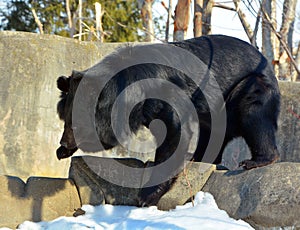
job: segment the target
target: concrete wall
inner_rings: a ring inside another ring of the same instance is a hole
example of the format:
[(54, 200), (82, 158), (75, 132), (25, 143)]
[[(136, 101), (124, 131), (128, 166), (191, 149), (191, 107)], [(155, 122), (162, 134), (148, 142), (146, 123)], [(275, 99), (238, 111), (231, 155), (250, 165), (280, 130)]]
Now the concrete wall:
[(0, 32), (0, 69), (1, 73), (0, 78), (0, 174), (7, 174), (25, 178), (31, 175), (40, 176), (63, 177), (68, 175), (69, 160), (57, 161), (55, 152), (58, 147), (63, 128), (63, 122), (60, 121), (56, 113), (56, 105), (59, 98), (59, 92), (56, 87), (56, 80), (59, 75), (69, 75), (73, 69), (82, 70), (91, 66), (98, 62), (103, 55), (111, 52), (118, 44), (113, 44), (97, 45), (93, 43), (79, 43), (72, 39), (46, 35), (41, 36), (36, 34), (16, 32)]
[[(0, 174), (14, 175), (23, 178), (34, 176), (67, 177), (70, 160), (57, 161), (55, 152), (58, 147), (64, 124), (58, 118), (56, 111), (56, 105), (59, 98), (59, 92), (56, 87), (56, 78), (61, 75), (69, 75), (73, 69), (78, 70), (83, 70), (95, 64), (105, 55), (113, 51), (119, 44), (106, 44), (79, 42), (71, 39), (48, 35), (40, 35), (28, 33), (12, 32), (0, 32), (0, 68), (1, 72), (0, 79)], [(283, 96), (283, 102), (278, 141), (283, 160), (289, 161), (294, 160), (300, 162), (300, 146), (299, 142), (300, 128), (300, 110), (299, 106), (300, 90), (300, 84), (282, 83), (281, 87)], [(248, 150), (239, 139), (229, 146), (225, 152), (225, 164), (233, 168), (240, 158), (244, 158)]]

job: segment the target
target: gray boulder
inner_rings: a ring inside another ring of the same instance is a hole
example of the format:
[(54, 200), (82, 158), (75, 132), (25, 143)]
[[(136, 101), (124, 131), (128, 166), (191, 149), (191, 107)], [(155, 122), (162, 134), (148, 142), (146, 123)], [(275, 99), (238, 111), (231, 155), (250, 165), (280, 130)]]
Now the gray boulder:
[[(121, 163), (134, 168), (144, 168), (153, 164), (151, 163), (143, 163), (142, 161), (135, 159), (117, 159), (88, 156), (72, 157), (69, 177), (74, 180), (79, 192), (82, 204), (88, 204), (97, 205), (101, 204), (130, 205), (138, 206), (140, 198), (139, 196), (140, 188), (146, 183), (149, 178), (143, 170), (139, 170), (140, 173), (134, 174), (127, 174), (126, 169), (117, 171), (113, 170), (109, 170), (108, 174), (104, 176), (104, 169), (113, 164), (114, 162)], [(177, 176), (177, 179), (170, 190), (161, 198), (157, 206), (162, 210), (168, 210), (176, 207), (176, 205), (182, 205), (197, 193), (202, 188), (212, 172), (215, 170), (215, 165), (204, 163), (189, 162), (184, 171)], [(130, 180), (137, 187), (133, 188), (123, 187), (113, 183), (114, 177), (122, 178), (120, 182), (123, 180), (125, 186), (125, 180)]]
[(256, 228), (281, 227), (300, 227), (300, 182), (299, 178), (300, 172), (300, 163), (279, 163), (247, 171), (242, 170), (236, 171), (215, 171), (204, 186), (203, 191), (211, 193), (214, 197), (219, 208), (224, 210), (232, 217), (236, 219), (242, 219), (246, 221)]
[[(135, 159), (126, 159), (128, 158), (121, 159), (107, 158), (88, 156), (80, 156), (76, 157), (72, 157), (70, 170), (69, 173), (69, 178), (73, 179), (78, 189), (82, 204), (86, 204), (97, 205), (101, 204), (126, 205), (130, 205), (137, 206), (139, 200), (138, 196), (139, 192), (139, 188), (131, 188), (125, 187), (112, 183), (108, 180), (103, 179), (102, 173), (108, 173), (103, 170), (116, 162), (132, 167), (139, 168), (144, 168), (144, 164), (142, 161)], [(142, 183), (143, 178), (143, 174), (133, 175), (128, 175), (125, 170), (120, 172), (117, 172), (113, 170), (109, 170), (108, 175), (105, 175), (106, 178), (113, 178), (117, 177), (136, 181), (136, 185)]]
[(161, 197), (157, 205), (158, 209), (163, 210), (167, 210), (174, 209), (178, 205), (183, 205), (198, 193), (203, 187), (210, 176), (216, 168), (216, 166), (212, 164), (195, 162), (188, 162), (184, 170), (177, 176), (177, 179), (169, 191)]

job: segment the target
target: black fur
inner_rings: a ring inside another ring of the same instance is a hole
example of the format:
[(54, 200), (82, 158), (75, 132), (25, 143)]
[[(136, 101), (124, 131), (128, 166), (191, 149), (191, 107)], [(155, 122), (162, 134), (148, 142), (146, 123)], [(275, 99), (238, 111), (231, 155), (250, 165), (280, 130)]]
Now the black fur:
[(63, 92), (67, 93), (69, 91), (70, 85), (70, 79), (64, 76), (62, 76), (58, 78), (57, 81), (57, 85), (58, 89), (59, 89)]
[[(226, 103), (227, 119), (226, 133), (222, 147), (214, 163), (221, 164), (222, 153), (227, 143), (236, 137), (242, 136), (247, 143), (252, 153), (252, 159), (243, 161), (241, 165), (248, 169), (262, 166), (275, 162), (279, 157), (275, 140), (280, 103), (280, 95), (277, 81), (271, 67), (263, 55), (255, 48), (243, 41), (230, 37), (211, 35), (170, 44), (187, 50), (195, 55), (208, 66), (211, 76), (215, 78), (221, 90)], [(184, 73), (166, 66), (151, 63), (136, 65), (121, 71), (110, 80), (99, 96), (95, 111), (96, 130), (104, 148), (109, 149), (119, 144), (113, 132), (111, 125), (111, 112), (113, 104), (121, 91), (137, 80), (153, 78), (165, 79), (175, 84), (188, 95), (196, 108), (200, 124), (200, 138), (194, 156), (194, 161), (201, 161), (211, 134), (211, 120), (210, 109), (200, 88)], [(156, 150), (155, 163), (159, 164), (169, 158), (176, 148), (181, 134), (181, 126), (178, 115), (169, 104), (157, 99), (147, 99), (137, 104), (131, 114), (129, 121), (131, 129), (135, 132), (142, 126), (148, 127), (151, 121), (158, 118), (164, 121), (167, 128), (167, 134), (164, 141)], [(65, 122), (65, 131), (61, 142), (62, 146), (57, 153), (59, 159), (70, 156), (76, 148), (81, 146), (74, 146), (75, 141), (72, 132), (71, 116), (72, 102), (77, 87), (85, 72), (74, 72), (70, 78), (58, 78), (58, 88), (63, 91), (61, 100), (58, 104), (58, 114)], [(155, 204), (161, 196), (171, 184), (172, 180), (158, 186), (142, 190), (142, 200), (147, 204)], [(127, 103), (147, 91), (146, 88), (135, 88), (134, 92), (127, 97)], [(153, 177), (158, 176), (154, 172)]]

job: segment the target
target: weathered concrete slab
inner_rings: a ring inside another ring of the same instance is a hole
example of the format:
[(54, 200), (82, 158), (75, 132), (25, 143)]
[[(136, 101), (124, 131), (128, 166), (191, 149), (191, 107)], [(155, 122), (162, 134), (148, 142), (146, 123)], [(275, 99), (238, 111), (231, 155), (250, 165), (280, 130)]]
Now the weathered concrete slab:
[(14, 177), (0, 176), (0, 185), (1, 183), (0, 190), (0, 227), (9, 227), (14, 229), (19, 224), (28, 219), (32, 218), (32, 199), (27, 199), (24, 197), (25, 189), (25, 183), (21, 179)]
[(203, 191), (211, 193), (214, 197), (219, 208), (224, 210), (232, 217), (236, 219), (242, 219), (246, 221), (256, 228), (265, 227), (293, 227), (294, 230), (300, 228), (300, 163), (279, 163), (271, 165), (247, 171), (215, 171), (209, 179), (206, 185), (204, 186)]
[[(82, 204), (91, 204), (96, 205), (100, 204), (131, 205), (138, 206), (140, 198), (139, 195), (140, 189), (147, 180), (142, 170), (146, 167), (146, 164), (136, 159), (120, 159), (102, 158), (90, 156), (83, 156), (81, 157), (73, 157), (72, 159), (70, 171), (70, 176), (74, 181), (80, 194)], [(158, 207), (163, 210), (168, 210), (176, 207), (176, 205), (182, 205), (199, 191), (200, 191), (203, 186), (210, 175), (215, 169), (215, 165), (203, 163), (189, 162), (185, 170), (177, 176), (177, 179), (170, 190), (162, 197), (158, 204)], [(104, 169), (115, 163), (113, 161), (135, 168), (140, 168), (139, 172), (135, 174), (128, 174), (126, 168), (117, 172), (113, 169), (106, 173)], [(136, 187), (125, 187), (119, 186), (123, 179), (126, 186), (125, 181), (129, 180)], [(121, 178), (119, 185), (115, 184), (114, 182), (115, 177)]]
[[(136, 181), (136, 185), (142, 184), (141, 183), (143, 176), (142, 174), (128, 175), (126, 171), (117, 172), (113, 170), (104, 171), (104, 168), (111, 167), (109, 166), (115, 162), (123, 163), (128, 166), (138, 168), (144, 168), (144, 164), (142, 161), (135, 159), (122, 159), (102, 158), (90, 156), (82, 156), (78, 157), (72, 157), (72, 159), (69, 176), (75, 183), (77, 187), (81, 198), (82, 204), (91, 204), (96, 205), (100, 204), (129, 205), (138, 206), (140, 188), (131, 188), (125, 187), (112, 183), (113, 179), (117, 177), (126, 180)], [(106, 174), (105, 176), (106, 180), (100, 175)], [(107, 178), (112, 178), (112, 180), (107, 180)]]
[(72, 180), (68, 179), (43, 178), (33, 177), (29, 178), (26, 184), (20, 179), (16, 177), (6, 176), (0, 176), (0, 227), (9, 227), (14, 229), (19, 224), (27, 220), (34, 221), (47, 221), (52, 220), (61, 216), (72, 216), (74, 210), (81, 207), (81, 206), (77, 190)]
[(79, 42), (74, 39), (67, 38), (51, 35), (40, 35), (32, 33), (0, 31), (0, 67), (1, 71), (0, 84), (0, 175), (14, 175), (23, 178), (24, 180), (33, 175), (40, 176), (67, 177), (70, 160), (58, 161), (55, 153), (60, 141), (64, 123), (60, 121), (56, 113), (56, 105), (59, 99), (59, 91), (56, 87), (56, 79), (62, 75), (69, 75), (73, 69), (78, 70), (83, 70), (95, 64), (105, 55), (113, 51), (119, 44), (99, 44), (84, 42)]
[(174, 209), (178, 205), (183, 205), (200, 191), (214, 170), (216, 170), (216, 166), (211, 164), (206, 163), (192, 162), (188, 162), (183, 172), (180, 173), (177, 177), (177, 179), (171, 188), (159, 201), (157, 205), (160, 210), (167, 210)]

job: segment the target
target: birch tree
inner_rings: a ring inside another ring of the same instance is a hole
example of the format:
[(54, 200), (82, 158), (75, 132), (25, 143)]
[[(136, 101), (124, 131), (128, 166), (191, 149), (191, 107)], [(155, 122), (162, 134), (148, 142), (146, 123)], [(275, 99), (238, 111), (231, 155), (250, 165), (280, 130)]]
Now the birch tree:
[(257, 20), (256, 25), (254, 30), (252, 30), (252, 28), (249, 22), (248, 21), (246, 16), (244, 12), (242, 11), (241, 6), (241, 2), (240, 0), (236, 0), (235, 2), (234, 0), (235, 9), (238, 15), (242, 25), (249, 39), (251, 44), (256, 47), (257, 47), (256, 40), (256, 35), (258, 27), (258, 23), (260, 18), (260, 13), (258, 13), (257, 18)]
[(44, 34), (43, 25), (38, 16), (34, 8), (32, 6), (31, 10), (34, 18), (39, 30), (40, 34)]
[(202, 31), (202, 35), (207, 35), (211, 34), (211, 25), (212, 9), (214, 5), (214, 1), (212, 0), (204, 0), (203, 5), (203, 9), (204, 11), (202, 15), (202, 24), (203, 22)]
[(153, 42), (154, 40), (154, 29), (152, 13), (152, 5), (154, 1), (155, 0), (143, 0), (142, 3), (141, 11), (141, 15), (143, 23), (143, 26), (146, 34), (145, 39), (145, 41), (149, 42)]
[(168, 15), (166, 25), (165, 37), (165, 41), (168, 42), (169, 40), (169, 35), (170, 25), (172, 17), (172, 0), (169, 0), (169, 4), (167, 9)]
[[(279, 31), (277, 31), (277, 27), (278, 27), (276, 18), (276, 7), (279, 3), (274, 0), (262, 0), (262, 2), (257, 2), (260, 7), (256, 14), (256, 23), (253, 31), (250, 24), (247, 20), (246, 15), (242, 10), (241, 4), (247, 5), (244, 1), (236, 0), (238, 1), (234, 1), (235, 10), (238, 15), (246, 33), (252, 45), (256, 46), (256, 36), (260, 19), (262, 17), (262, 52), (274, 66), (276, 76), (281, 79), (290, 80), (295, 80), (300, 73), (299, 66), (300, 68), (300, 48), (297, 49), (293, 49), (293, 36), (294, 31), (295, 11), (297, 0), (284, 0), (283, 4), (282, 21)], [(232, 10), (231, 8), (223, 6), (219, 4), (217, 6), (225, 9)], [(247, 7), (250, 12), (250, 3)], [(254, 14), (253, 7), (251, 13)], [(294, 54), (293, 50), (297, 50)]]
[[(272, 38), (272, 30), (269, 24), (269, 20), (268, 22), (264, 17), (262, 20), (262, 52), (269, 62), (271, 62), (275, 59), (274, 56), (274, 51), (272, 45), (273, 45)], [(266, 14), (271, 18), (271, 11), (272, 13), (271, 5), (271, 1), (264, 1), (264, 3), (262, 5)]]
[(76, 17), (75, 13), (72, 13), (70, 4), (70, 0), (66, 0), (65, 5), (66, 3), (66, 10), (68, 22), (69, 32), (70, 37), (73, 38), (73, 35), (74, 37), (76, 31), (75, 24)]
[(194, 32), (194, 37), (198, 37), (202, 35), (202, 22), (203, 4), (203, 0), (194, 0)]
[[(295, 61), (298, 69), (300, 69), (300, 42), (298, 42), (298, 47), (296, 53)], [(292, 74), (292, 78), (291, 80), (293, 81), (300, 80), (300, 78), (299, 80), (300, 76), (299, 74), (295, 69)]]
[[(295, 11), (297, 0), (285, 0), (283, 4), (282, 22), (280, 30), (280, 35), (283, 42), (283, 43), (287, 44), (290, 51), (292, 52), (293, 47), (292, 42), (292, 36), (293, 26), (295, 18)], [(286, 49), (285, 50), (282, 43), (280, 44), (279, 53), (279, 78), (287, 80), (291, 80), (292, 71), (291, 64), (291, 59), (294, 57), (290, 57)]]
[(95, 2), (96, 19), (96, 34), (99, 41), (102, 42), (104, 41), (104, 33), (102, 25), (102, 17), (104, 13), (104, 10), (103, 12), (102, 7), (100, 3), (99, 2)]
[(180, 41), (185, 39), (187, 34), (188, 24), (189, 26), (190, 12), (190, 8), (191, 0), (178, 0), (175, 10), (174, 28), (173, 39), (175, 41)]
[(194, 37), (199, 37), (199, 36), (211, 34), (211, 21), (212, 9), (214, 5), (214, 1), (212, 0), (194, 0)]
[(83, 20), (82, 15), (82, 0), (78, 0), (78, 20), (79, 36), (79, 41), (83, 40), (82, 39), (82, 31), (83, 33), (82, 28), (82, 18)]

